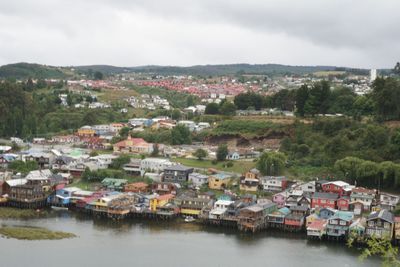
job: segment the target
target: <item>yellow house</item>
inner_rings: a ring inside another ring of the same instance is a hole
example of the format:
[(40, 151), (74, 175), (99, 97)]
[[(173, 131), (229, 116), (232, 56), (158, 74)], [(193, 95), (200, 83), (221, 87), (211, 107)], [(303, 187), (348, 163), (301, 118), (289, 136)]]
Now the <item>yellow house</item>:
[(202, 209), (209, 204), (210, 200), (209, 199), (201, 198), (184, 198), (186, 199), (182, 199), (182, 202), (180, 206), (180, 213), (184, 215), (188, 215), (197, 217), (201, 212)]
[(240, 179), (240, 190), (245, 191), (253, 192), (257, 192), (259, 185), (260, 181), (259, 180), (259, 176), (260, 172), (256, 169), (252, 169), (244, 174)]
[(91, 203), (91, 204), (94, 208), (95, 211), (106, 212), (107, 212), (108, 208), (108, 204), (114, 199), (118, 198), (121, 194), (113, 194), (115, 195), (106, 196), (98, 199)]
[(169, 201), (175, 197), (173, 194), (167, 194), (163, 195), (150, 199), (150, 210), (154, 212), (157, 210), (157, 207), (161, 207), (168, 203)]
[(210, 189), (219, 190), (225, 189), (231, 181), (232, 179), (231, 175), (224, 173), (219, 173), (209, 176), (208, 184)]
[(95, 136), (96, 132), (92, 127), (88, 126), (84, 126), (79, 129), (78, 128), (77, 134), (78, 136), (87, 137), (91, 137)]

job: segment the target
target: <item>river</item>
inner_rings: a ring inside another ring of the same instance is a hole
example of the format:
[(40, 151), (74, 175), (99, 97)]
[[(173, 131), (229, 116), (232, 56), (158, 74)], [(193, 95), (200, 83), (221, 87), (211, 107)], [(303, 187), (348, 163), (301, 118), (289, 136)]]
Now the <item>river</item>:
[(379, 260), (375, 258), (360, 262), (357, 257), (359, 252), (355, 249), (349, 249), (343, 244), (309, 241), (298, 235), (278, 233), (273, 234), (267, 232), (255, 234), (241, 233), (233, 230), (210, 227), (195, 224), (136, 221), (113, 222), (108, 220), (93, 220), (84, 216), (60, 211), (58, 214), (46, 219), (18, 220), (1, 220), (1, 225), (16, 225), (44, 227), (53, 230), (70, 232), (76, 234), (77, 238), (52, 241), (24, 241), (12, 239), (0, 238), (0, 266), (19, 267), (40, 267), (53, 266), (57, 267), (92, 266), (98, 267), (135, 266), (202, 266), (239, 266), (243, 267), (270, 266), (288, 267), (347, 266), (379, 266)]

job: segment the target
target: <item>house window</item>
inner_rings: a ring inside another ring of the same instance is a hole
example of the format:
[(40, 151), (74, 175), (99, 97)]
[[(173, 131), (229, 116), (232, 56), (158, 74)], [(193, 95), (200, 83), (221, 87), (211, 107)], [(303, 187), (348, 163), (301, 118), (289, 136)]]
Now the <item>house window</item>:
[(346, 225), (346, 221), (341, 220), (340, 223), (340, 225), (345, 226)]
[(329, 222), (333, 225), (337, 225), (338, 224), (338, 220), (332, 220)]

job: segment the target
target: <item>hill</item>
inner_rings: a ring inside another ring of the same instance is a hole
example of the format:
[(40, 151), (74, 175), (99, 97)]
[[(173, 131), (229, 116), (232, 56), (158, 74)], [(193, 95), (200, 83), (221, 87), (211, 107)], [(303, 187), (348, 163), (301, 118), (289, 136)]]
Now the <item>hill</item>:
[(67, 77), (68, 75), (65, 68), (62, 68), (37, 64), (23, 63), (17, 63), (15, 64), (4, 65), (0, 67), (0, 78), (8, 78), (25, 79), (30, 77), (35, 79), (40, 78), (54, 78), (58, 79)]

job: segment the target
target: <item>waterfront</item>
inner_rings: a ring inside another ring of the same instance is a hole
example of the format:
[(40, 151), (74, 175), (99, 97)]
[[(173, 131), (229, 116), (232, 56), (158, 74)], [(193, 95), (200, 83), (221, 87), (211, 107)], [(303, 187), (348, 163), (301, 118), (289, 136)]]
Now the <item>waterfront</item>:
[(171, 266), (295, 266), (299, 267), (304, 266), (310, 267), (317, 266), (379, 266), (379, 259), (372, 259), (361, 262), (357, 259), (358, 253), (355, 249), (348, 249), (344, 243), (314, 242), (308, 241), (299, 235), (279, 233), (273, 234), (266, 232), (254, 234), (241, 233), (234, 229), (223, 229), (215, 227), (206, 227), (201, 225), (170, 222), (133, 221), (115, 222), (108, 220), (96, 220), (77, 214), (66, 212), (60, 212), (54, 217), (43, 219), (19, 220), (1, 220), (2, 225), (40, 226), (53, 230), (70, 232), (76, 234), (77, 238), (55, 241), (25, 241), (1, 238), (0, 243), (2, 259), (2, 266), (20, 267), (25, 266), (37, 267), (52, 266), (86, 266)]

